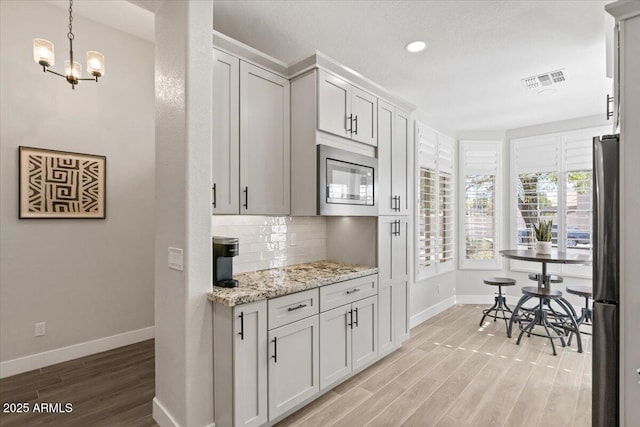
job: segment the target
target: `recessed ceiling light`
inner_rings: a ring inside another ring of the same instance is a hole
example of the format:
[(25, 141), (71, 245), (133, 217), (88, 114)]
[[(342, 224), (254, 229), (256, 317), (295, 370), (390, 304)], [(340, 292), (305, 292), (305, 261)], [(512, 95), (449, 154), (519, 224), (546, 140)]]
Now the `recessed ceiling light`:
[(408, 43), (405, 47), (405, 49), (409, 52), (414, 53), (419, 52), (425, 49), (427, 45), (424, 41), (416, 40), (418, 41), (413, 41)]

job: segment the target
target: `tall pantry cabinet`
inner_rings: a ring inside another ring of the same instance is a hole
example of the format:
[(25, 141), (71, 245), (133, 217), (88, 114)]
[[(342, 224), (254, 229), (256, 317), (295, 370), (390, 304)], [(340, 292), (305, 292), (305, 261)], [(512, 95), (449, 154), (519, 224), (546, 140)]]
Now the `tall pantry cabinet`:
[(379, 191), (378, 245), (379, 289), (379, 351), (381, 355), (388, 353), (399, 347), (409, 337), (409, 301), (410, 297), (409, 278), (410, 222), (409, 223), (410, 193), (408, 182), (410, 143), (410, 114), (384, 101), (378, 99), (378, 153)]

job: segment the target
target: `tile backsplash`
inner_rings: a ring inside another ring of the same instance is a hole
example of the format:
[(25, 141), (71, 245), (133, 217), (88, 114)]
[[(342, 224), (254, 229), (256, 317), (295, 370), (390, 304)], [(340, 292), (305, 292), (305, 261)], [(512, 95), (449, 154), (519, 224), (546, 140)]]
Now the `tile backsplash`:
[[(233, 259), (234, 267), (234, 274), (315, 261), (326, 259), (327, 247), (327, 237), (326, 217), (286, 217), (231, 215), (213, 215), (212, 220), (212, 231), (214, 236), (235, 237), (239, 238), (239, 255)], [(295, 234), (295, 247), (292, 243), (291, 235)]]

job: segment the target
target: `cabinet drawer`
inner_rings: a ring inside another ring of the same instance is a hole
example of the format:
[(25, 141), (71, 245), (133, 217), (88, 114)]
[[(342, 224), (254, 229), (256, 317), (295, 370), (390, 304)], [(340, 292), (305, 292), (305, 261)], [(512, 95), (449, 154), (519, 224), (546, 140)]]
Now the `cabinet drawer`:
[(268, 301), (268, 329), (270, 330), (287, 324), (319, 313), (318, 294), (318, 289), (312, 289), (297, 293), (272, 299)]
[(378, 279), (377, 274), (375, 274), (329, 285), (320, 288), (320, 311), (325, 311), (377, 294), (377, 287)]

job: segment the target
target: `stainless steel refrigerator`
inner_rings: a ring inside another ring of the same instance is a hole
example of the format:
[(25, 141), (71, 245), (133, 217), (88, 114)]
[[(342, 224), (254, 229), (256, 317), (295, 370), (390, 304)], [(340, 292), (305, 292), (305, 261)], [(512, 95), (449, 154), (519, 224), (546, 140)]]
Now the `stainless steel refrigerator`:
[(592, 427), (619, 426), (619, 345), (620, 341), (619, 314), (620, 277), (619, 258), (620, 254), (619, 233), (619, 135), (606, 135), (593, 138), (593, 177), (594, 181), (593, 238), (593, 348), (592, 383)]

